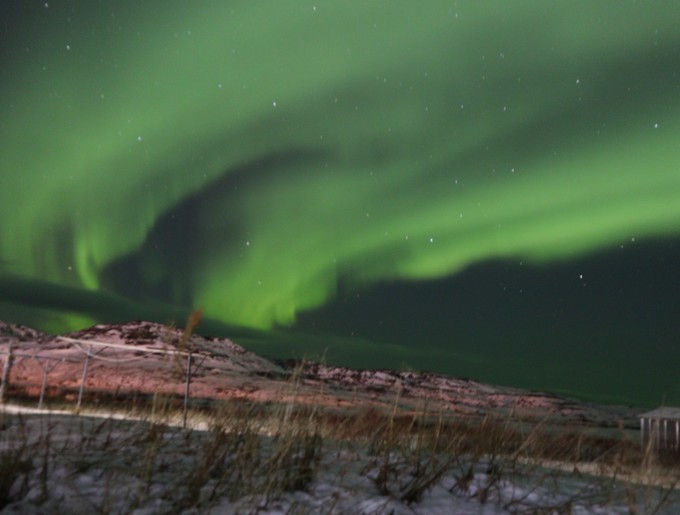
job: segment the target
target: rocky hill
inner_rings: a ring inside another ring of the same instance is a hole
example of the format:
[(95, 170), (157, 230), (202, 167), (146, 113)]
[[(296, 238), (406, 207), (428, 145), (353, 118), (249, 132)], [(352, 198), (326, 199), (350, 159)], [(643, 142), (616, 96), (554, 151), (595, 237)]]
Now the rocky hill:
[(547, 421), (552, 424), (616, 428), (621, 423), (632, 429), (638, 427), (633, 411), (624, 407), (592, 405), (549, 394), (485, 384), (476, 381), (423, 372), (383, 370), (358, 370), (310, 362), (270, 360), (250, 352), (228, 339), (204, 337), (197, 334), (186, 334), (183, 330), (145, 321), (136, 321), (123, 324), (99, 325), (61, 336), (50, 336), (27, 327), (0, 322), (0, 355), (3, 361), (10, 343), (15, 357), (10, 377), (10, 395), (27, 398), (38, 397), (44, 384), (46, 396), (73, 399), (80, 388), (85, 367), (87, 371), (83, 391), (87, 398), (97, 401), (108, 397), (127, 399), (156, 394), (180, 397), (184, 396), (189, 369), (189, 396), (194, 404), (202, 405), (221, 399), (244, 399), (266, 403), (287, 402), (325, 407), (331, 409), (389, 409), (397, 403), (403, 413), (426, 411), (453, 416), (514, 415), (524, 421)]

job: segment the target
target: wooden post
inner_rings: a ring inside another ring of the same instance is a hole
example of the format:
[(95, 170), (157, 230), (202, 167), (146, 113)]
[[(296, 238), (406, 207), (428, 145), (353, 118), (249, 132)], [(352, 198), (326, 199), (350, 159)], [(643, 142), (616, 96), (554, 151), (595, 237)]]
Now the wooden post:
[(659, 419), (654, 419), (653, 422), (653, 434), (655, 441), (656, 451), (659, 452), (660, 448), (660, 428)]
[(190, 352), (187, 356), (186, 382), (185, 387), (184, 399), (183, 418), (183, 428), (186, 428), (187, 421), (188, 407), (189, 392), (190, 386), (191, 376), (192, 354)]
[(41, 409), (43, 405), (44, 397), (45, 392), (47, 383), (47, 377), (48, 373), (47, 368), (43, 367), (42, 366), (43, 372), (43, 378), (41, 388), (40, 396), (39, 398), (38, 409)]
[(93, 346), (90, 345), (84, 364), (83, 370), (77, 403), (76, 410), (79, 411), (81, 406), (85, 383), (87, 375), (89, 360), (92, 355), (92, 350)]
[[(54, 364), (50, 365), (49, 358), (41, 358), (37, 356), (34, 358), (41, 368), (43, 372), (43, 378), (41, 387), (41, 391), (39, 399), (38, 407), (40, 410), (43, 406), (44, 398), (47, 386), (48, 374), (58, 366), (60, 362), (56, 360)], [(44, 363), (40, 360), (45, 359)]]
[(6, 401), (7, 393), (9, 389), (9, 378), (13, 360), (12, 347), (12, 342), (9, 342), (8, 347), (7, 354), (4, 362), (1, 381), (0, 384), (0, 404), (4, 404)]

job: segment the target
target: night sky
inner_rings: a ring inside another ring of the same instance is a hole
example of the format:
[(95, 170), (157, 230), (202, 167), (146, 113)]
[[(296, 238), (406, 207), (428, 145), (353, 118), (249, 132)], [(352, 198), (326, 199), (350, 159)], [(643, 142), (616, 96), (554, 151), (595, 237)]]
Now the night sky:
[(646, 405), (680, 403), (680, 2), (670, 1), (373, 1), (34, 1), (13, 0), (0, 6), (0, 318), (52, 332), (80, 329), (93, 323), (145, 319), (181, 324), (192, 308), (204, 308), (202, 332), (223, 335), (269, 356), (325, 356), (326, 361), (353, 366), (433, 370), (501, 384), (540, 389), (589, 399)]

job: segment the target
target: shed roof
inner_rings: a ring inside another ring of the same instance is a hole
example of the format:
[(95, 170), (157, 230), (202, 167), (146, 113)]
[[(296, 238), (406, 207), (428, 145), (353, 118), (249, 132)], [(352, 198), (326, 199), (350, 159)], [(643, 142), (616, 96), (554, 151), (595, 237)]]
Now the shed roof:
[(680, 419), (680, 407), (661, 407), (646, 413), (640, 415), (641, 418), (668, 419)]

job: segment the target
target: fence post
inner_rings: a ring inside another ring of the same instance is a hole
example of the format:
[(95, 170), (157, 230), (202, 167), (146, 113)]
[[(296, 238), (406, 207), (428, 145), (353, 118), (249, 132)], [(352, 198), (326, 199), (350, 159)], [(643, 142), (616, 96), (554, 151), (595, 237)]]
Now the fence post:
[(0, 404), (4, 404), (6, 402), (6, 398), (8, 390), (10, 372), (13, 360), (12, 347), (12, 342), (10, 341), (8, 345), (7, 355), (6, 356), (3, 367), (2, 376), (0, 384)]
[(79, 392), (76, 409), (78, 411), (80, 410), (85, 383), (87, 375), (89, 360), (92, 355), (92, 350), (93, 346), (90, 344), (86, 357), (83, 369), (83, 372)]
[(186, 428), (187, 421), (188, 405), (189, 393), (191, 376), (192, 355), (190, 351), (187, 356), (186, 382), (185, 387), (184, 399), (183, 418), (183, 428)]
[(41, 362), (41, 358), (37, 356), (34, 358), (38, 364), (42, 369), (43, 373), (43, 377), (40, 394), (38, 406), (39, 410), (43, 407), (44, 399), (46, 391), (48, 376), (49, 373), (53, 370), (59, 365), (59, 361), (55, 361), (55, 363), (51, 365), (49, 363), (49, 358), (44, 358), (46, 363)]
[(45, 368), (41, 363), (41, 367), (43, 371), (43, 376), (40, 395), (39, 399), (38, 408), (40, 410), (43, 406), (44, 396), (47, 384), (47, 379), (48, 373), (47, 368)]

